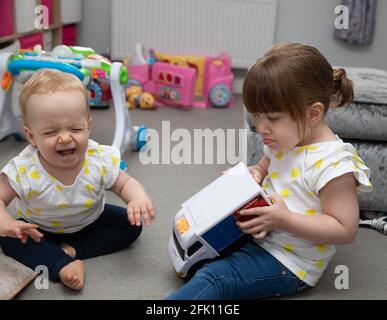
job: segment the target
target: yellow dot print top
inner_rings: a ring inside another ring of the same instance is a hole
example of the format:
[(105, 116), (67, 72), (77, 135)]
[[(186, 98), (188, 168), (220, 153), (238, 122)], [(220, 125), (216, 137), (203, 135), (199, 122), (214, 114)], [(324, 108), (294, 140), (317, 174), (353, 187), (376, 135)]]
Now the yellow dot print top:
[(25, 148), (21, 153), (6, 164), (1, 172), (7, 176), (10, 184), (17, 194), (16, 203), (17, 216), (22, 218), (29, 222), (38, 224), (43, 230), (54, 233), (72, 233), (80, 230), (96, 220), (102, 212), (105, 204), (105, 189), (110, 189), (116, 181), (119, 172), (120, 152), (116, 147), (97, 144), (94, 140), (89, 140), (83, 166), (72, 185), (64, 185), (44, 169), (39, 160), (37, 150), (30, 145)]
[[(356, 151), (352, 145), (344, 142), (337, 137), (337, 141), (323, 142), (295, 148), (289, 151), (274, 151), (265, 146), (264, 154), (271, 159), (267, 176), (262, 183), (268, 193), (274, 192), (280, 195), (287, 205), (290, 211), (309, 216), (316, 216), (322, 213), (319, 197), (319, 192), (329, 181), (346, 173), (352, 172), (357, 182), (357, 190), (363, 192), (369, 192), (373, 189), (369, 179), (370, 171), (359, 157)], [(276, 230), (269, 233), (265, 239), (257, 242), (274, 256), (284, 265), (307, 284), (313, 286), (317, 283), (335, 252), (335, 246), (321, 243), (315, 243), (299, 238), (292, 234), (282, 230)]]

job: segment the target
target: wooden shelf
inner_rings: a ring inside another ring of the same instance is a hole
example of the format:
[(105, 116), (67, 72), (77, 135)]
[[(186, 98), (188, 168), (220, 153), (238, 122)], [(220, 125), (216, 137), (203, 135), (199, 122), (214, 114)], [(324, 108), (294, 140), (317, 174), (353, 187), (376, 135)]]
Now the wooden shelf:
[(16, 39), (14, 38), (17, 38), (16, 35), (7, 35), (9, 36), (1, 37), (0, 39), (0, 43), (3, 43), (8, 42)]
[[(16, 23), (17, 8), (16, 4), (16, 0), (12, 0), (13, 18), (13, 28), (14, 32), (13, 34), (0, 37), (0, 44), (8, 42), (14, 41), (20, 38), (40, 33), (51, 32), (51, 37), (52, 41), (51, 46), (53, 47), (62, 43), (62, 28), (68, 24), (66, 23), (61, 23), (61, 0), (51, 0), (52, 6), (52, 22), (48, 29), (34, 29), (30, 31), (24, 32), (17, 32)], [(37, 4), (44, 4), (44, 0), (37, 0)], [(1, 20), (1, 13), (0, 18)]]
[(60, 23), (56, 23), (51, 25), (50, 26), (48, 30), (54, 30), (59, 28), (63, 26), (64, 25)]

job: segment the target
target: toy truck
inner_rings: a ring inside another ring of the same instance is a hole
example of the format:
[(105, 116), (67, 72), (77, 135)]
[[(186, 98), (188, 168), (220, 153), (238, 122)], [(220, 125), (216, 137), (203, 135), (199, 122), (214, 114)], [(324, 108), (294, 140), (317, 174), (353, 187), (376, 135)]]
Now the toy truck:
[(237, 220), (241, 221), (252, 217), (238, 215), (240, 210), (253, 207), (270, 205), (270, 201), (262, 187), (257, 184), (249, 172), (245, 164), (241, 163), (228, 170), (221, 176), (183, 203), (181, 209), (177, 212), (173, 224), (173, 231), (168, 244), (168, 250), (174, 268), (178, 276), (182, 278), (190, 278), (202, 263), (223, 255), (228, 252), (243, 238), (247, 236), (236, 225)]
[(144, 92), (148, 92), (155, 96), (156, 100), (156, 105), (165, 105), (179, 107), (186, 107), (205, 108), (210, 106), (220, 108), (231, 106), (233, 103), (233, 81), (234, 77), (231, 68), (231, 57), (226, 53), (222, 53), (217, 56), (199, 56), (167, 55), (155, 50), (146, 48), (138, 42), (132, 60), (126, 62), (129, 73), (129, 85), (133, 85), (140, 86)]

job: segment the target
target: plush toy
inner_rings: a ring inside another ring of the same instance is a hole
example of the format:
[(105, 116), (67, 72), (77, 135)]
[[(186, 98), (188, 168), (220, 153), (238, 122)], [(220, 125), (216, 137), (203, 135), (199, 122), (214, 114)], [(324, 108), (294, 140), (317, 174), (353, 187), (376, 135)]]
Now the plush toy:
[(139, 86), (133, 85), (129, 87), (128, 87), (125, 92), (126, 93), (127, 103), (128, 108), (134, 108), (136, 107), (135, 98), (136, 97), (142, 93), (142, 88)]
[(154, 97), (149, 93), (147, 92), (143, 92), (142, 88), (140, 86), (132, 85), (126, 89), (127, 105), (129, 109), (133, 109), (134, 108), (139, 107), (143, 109), (154, 109), (156, 108), (155, 101)]

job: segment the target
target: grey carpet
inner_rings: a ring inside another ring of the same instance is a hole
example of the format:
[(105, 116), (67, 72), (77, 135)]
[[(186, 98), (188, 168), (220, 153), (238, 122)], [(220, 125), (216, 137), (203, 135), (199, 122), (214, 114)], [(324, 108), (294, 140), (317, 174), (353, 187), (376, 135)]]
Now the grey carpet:
[[(183, 284), (175, 275), (167, 253), (167, 242), (171, 233), (172, 220), (181, 203), (219, 175), (229, 165), (142, 165), (138, 158), (138, 154), (126, 152), (123, 157), (129, 163), (129, 172), (142, 183), (154, 201), (157, 212), (157, 217), (153, 224), (145, 229), (141, 237), (130, 247), (118, 253), (85, 260), (85, 288), (80, 292), (75, 292), (58, 283), (50, 283), (49, 289), (37, 290), (32, 283), (16, 297), (20, 299), (163, 299), (174, 290)], [(291, 299), (387, 299), (387, 237), (372, 230), (360, 230), (356, 241), (349, 246), (337, 246), (337, 254), (317, 287)], [(161, 132), (161, 120), (171, 120), (171, 128), (188, 128), (191, 132), (195, 128), (243, 128), (243, 115), (240, 99), (237, 99), (237, 107), (225, 110), (207, 109), (178, 110), (170, 108), (160, 108), (154, 111), (136, 110), (130, 112), (135, 124), (145, 124)], [(114, 116), (112, 110), (93, 110), (94, 125), (91, 137), (102, 143), (111, 143), (114, 125)], [(0, 166), (20, 151), (26, 144), (9, 139), (0, 143)], [(349, 290), (336, 290), (334, 284), (336, 276), (335, 267), (339, 265), (346, 265), (349, 270)], [(122, 204), (122, 202), (109, 192), (106, 199), (111, 203)]]

